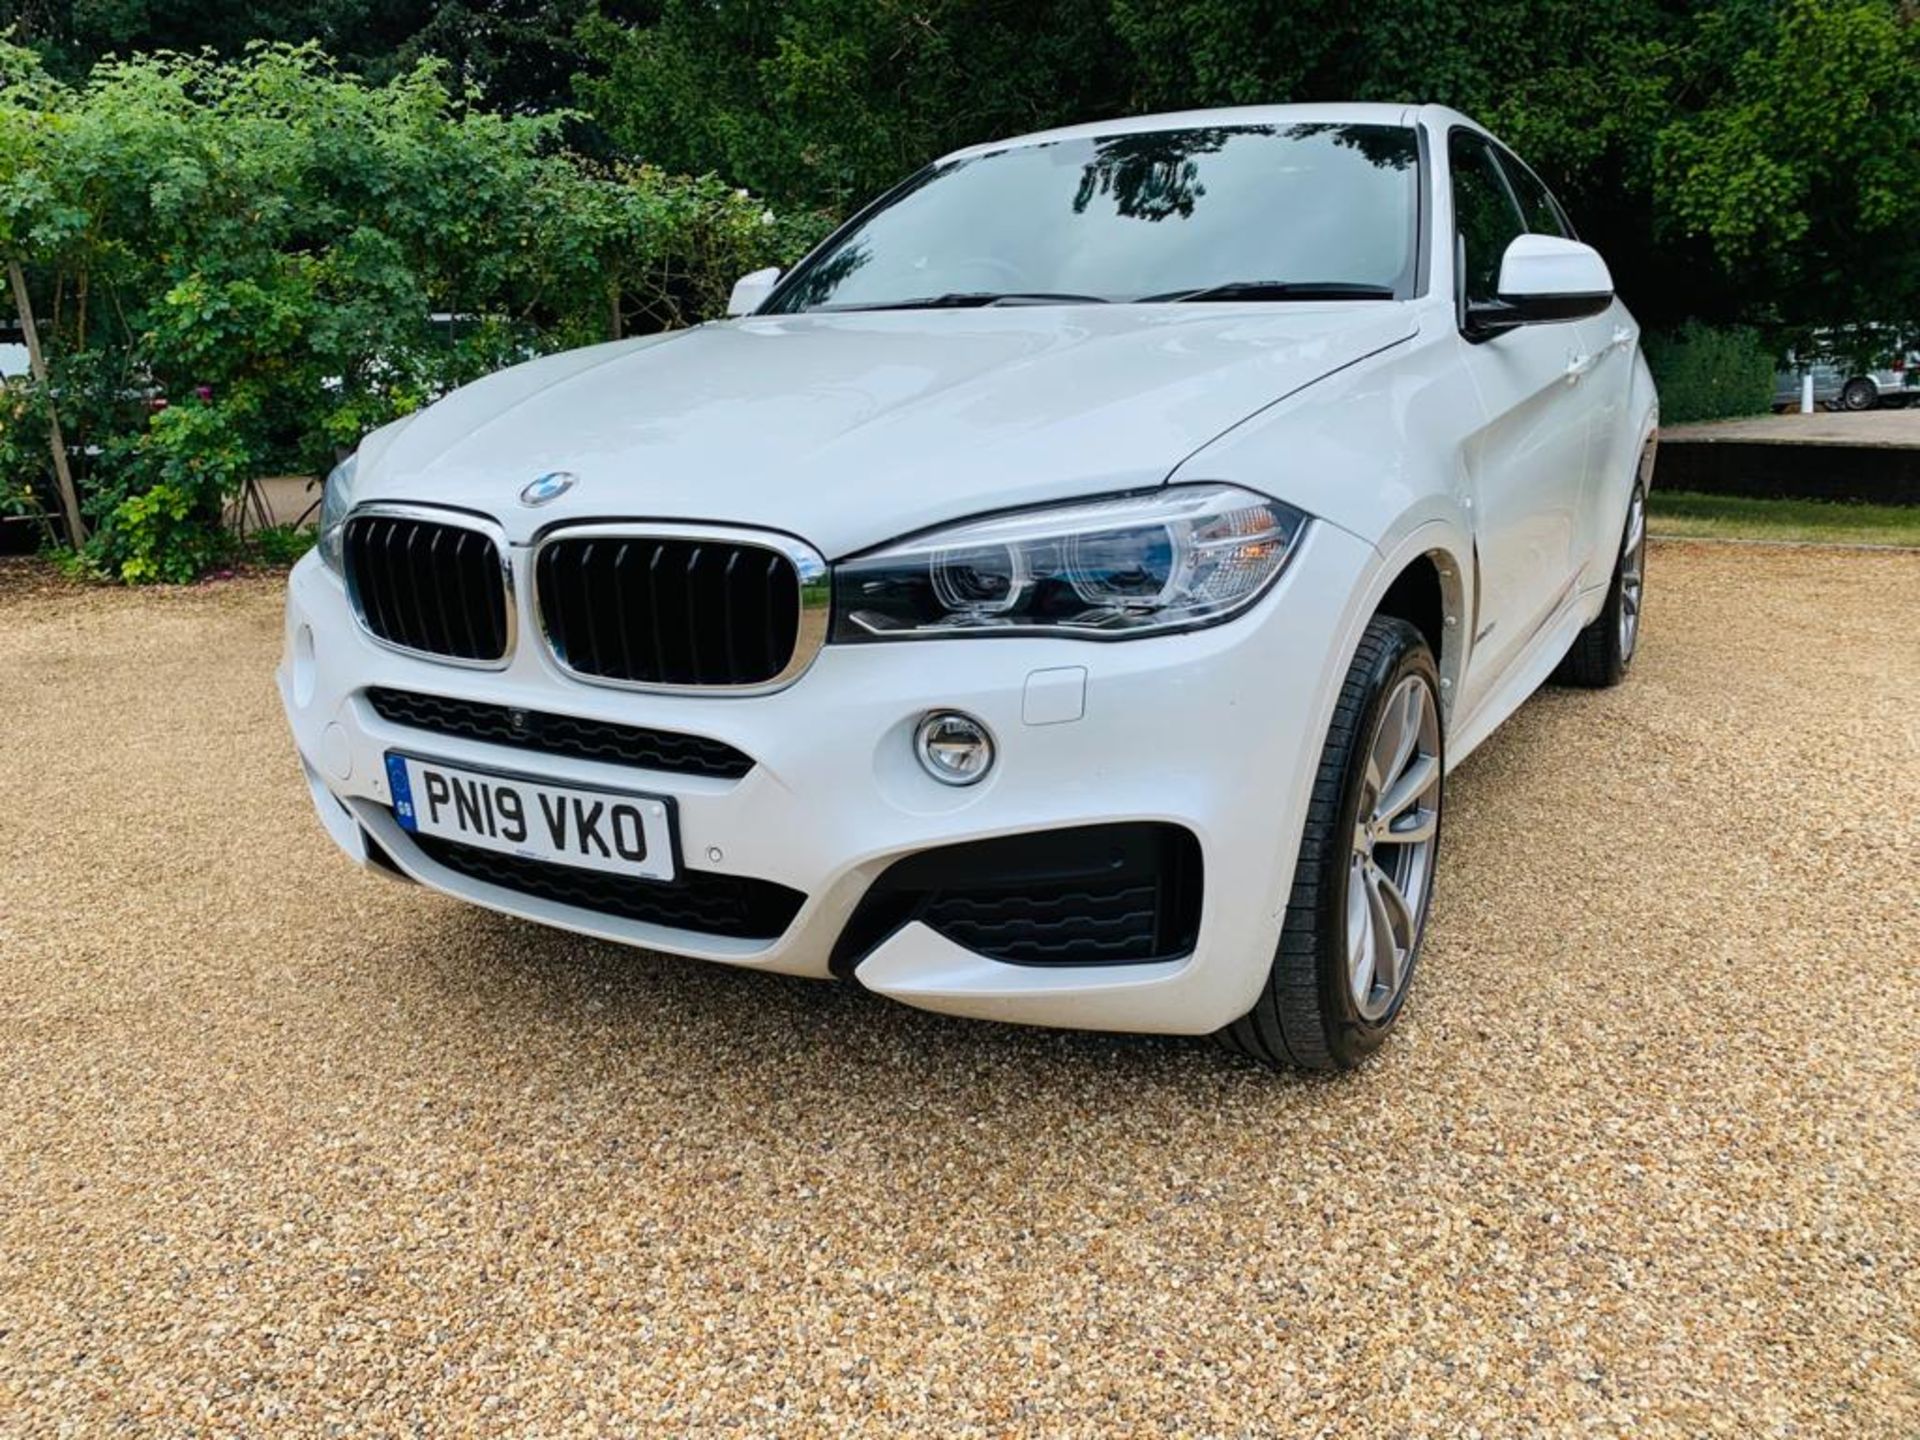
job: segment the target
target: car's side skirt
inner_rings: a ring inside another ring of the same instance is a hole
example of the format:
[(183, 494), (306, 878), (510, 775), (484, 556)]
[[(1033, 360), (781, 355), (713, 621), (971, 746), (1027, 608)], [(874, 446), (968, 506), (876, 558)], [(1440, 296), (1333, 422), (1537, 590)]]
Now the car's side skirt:
[(1468, 715), (1456, 720), (1448, 735), (1446, 757), (1449, 772), (1512, 715), (1552, 674), (1582, 628), (1589, 622), (1605, 595), (1605, 586), (1571, 591), (1501, 678)]

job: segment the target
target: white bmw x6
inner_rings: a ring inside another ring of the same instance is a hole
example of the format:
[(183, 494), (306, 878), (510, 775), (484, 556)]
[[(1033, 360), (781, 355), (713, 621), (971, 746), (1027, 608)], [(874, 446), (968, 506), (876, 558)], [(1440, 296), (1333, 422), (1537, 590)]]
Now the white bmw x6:
[(1346, 105), (1213, 110), (1062, 129), (950, 154), (871, 203), (788, 273), (747, 276), (727, 321), (548, 357), (496, 374), (370, 436), (327, 482), (320, 546), (291, 575), (280, 687), (321, 822), (355, 861), (479, 905), (616, 942), (764, 970), (849, 979), (881, 995), (945, 1013), (1060, 1026), (1215, 1035), (1259, 1060), (1322, 1069), (1356, 1064), (1392, 1031), (1412, 981), (1438, 867), (1445, 775), (1550, 675), (1594, 687), (1620, 681), (1634, 655), (1643, 589), (1643, 517), (1658, 411), (1634, 322), (1540, 178), (1472, 120), (1441, 108)]

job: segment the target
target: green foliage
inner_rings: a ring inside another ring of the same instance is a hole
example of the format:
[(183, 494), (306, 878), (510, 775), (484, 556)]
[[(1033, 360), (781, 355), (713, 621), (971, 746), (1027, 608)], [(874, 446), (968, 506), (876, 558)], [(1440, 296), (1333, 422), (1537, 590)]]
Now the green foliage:
[(200, 494), (193, 486), (163, 481), (142, 492), (124, 497), (112, 510), (86, 555), (93, 570), (132, 583), (159, 581), (186, 584), (226, 553), (227, 539), (208, 518)]
[(1683, 114), (1659, 133), (1659, 171), (1663, 186), (1662, 222), (1669, 231), (1705, 239), (1724, 263), (1772, 298), (1778, 319), (1790, 324), (1856, 320), (1912, 320), (1920, 315), (1920, 249), (1912, 241), (1920, 222), (1920, 24), (1888, 0), (1791, 0), (1762, 6), (1749, 2), (1712, 9), (1699, 24), (1700, 43), (1685, 67), (1688, 83), (1711, 87), (1717, 103)]
[[(121, 503), (161, 483), (197, 517), (208, 513), (201, 480), (160, 478), (179, 439), (142, 441), (153, 391), (178, 404), (201, 390), (255, 470), (319, 469), (366, 429), (513, 358), (626, 330), (656, 329), (714, 313), (737, 273), (797, 255), (825, 224), (945, 150), (1054, 124), (1198, 105), (1351, 99), (1450, 103), (1489, 123), (1538, 168), (1609, 261), (1623, 296), (1655, 331), (1695, 321), (1737, 333), (1685, 330), (1659, 347), (1669, 418), (1756, 408), (1761, 353), (1848, 325), (1920, 330), (1920, 14), (1909, 0), (1384, 0), (795, 0), (215, 0), (1, 0), (0, 39), (0, 251), (32, 260), (63, 417), (81, 450), (88, 508), (110, 536), (135, 534)], [(28, 506), (37, 459), (33, 418), (0, 431), (0, 505)], [(312, 49), (249, 43), (324, 36), (340, 68)], [(116, 62), (101, 57), (160, 49), (190, 52)], [(102, 541), (101, 564), (142, 558)], [(773, 222), (736, 185), (779, 207)]]
[(100, 578), (84, 555), (63, 544), (55, 544), (41, 553), (51, 563), (59, 574), (68, 580), (79, 581), (96, 580)]
[(274, 525), (260, 528), (247, 536), (246, 551), (248, 558), (260, 564), (278, 567), (290, 566), (305, 555), (316, 544), (317, 537), (314, 529), (285, 525)]
[(1123, 53), (1110, 31), (1109, 0), (1051, 0), (982, 4), (974, 0), (813, 0), (715, 5), (708, 0), (661, 0), (646, 23), (624, 25), (600, 12), (580, 32), (594, 69), (579, 81), (582, 101), (620, 148), (679, 170), (716, 171), (781, 203), (845, 210), (955, 145), (1110, 111), (1125, 83), (1117, 64)]
[(1920, 318), (1920, 86), (1920, 25), (1905, 0), (1619, 0), (1378, 0), (1362, 8), (1327, 0), (1039, 0), (1026, 6), (945, 0), (788, 0), (782, 4), (660, 0), (631, 21), (596, 15), (580, 31), (591, 66), (578, 82), (580, 99), (618, 145), (680, 168), (718, 171), (784, 204), (845, 209), (946, 150), (1051, 124), (1161, 108), (1358, 98), (1451, 104), (1489, 123), (1538, 168), (1609, 259), (1623, 293), (1647, 322), (1664, 325), (1695, 317), (1785, 331), (1846, 321)]
[(102, 57), (147, 52), (212, 53), (221, 58), (238, 58), (254, 43), (320, 41), (347, 69), (380, 83), (408, 71), (423, 59), (441, 59), (461, 86), (482, 94), (489, 108), (510, 112), (548, 111), (565, 105), (577, 59), (572, 34), (592, 0), (381, 0), (376, 6), (364, 0), (0, 0), (0, 34), (12, 24), (21, 40), (41, 52), (52, 74), (77, 81)]
[(254, 423), (245, 400), (221, 405), (196, 401), (158, 411), (145, 431), (129, 442), (116, 437), (120, 463), (106, 469), (112, 480), (94, 490), (92, 508), (103, 517), (90, 545), (90, 558), (99, 570), (131, 583), (160, 580), (178, 583), (190, 580), (227, 552), (227, 539), (219, 525), (223, 502), (243, 487), (255, 464)]
[(1643, 348), (1659, 390), (1662, 423), (1673, 424), (1764, 413), (1770, 409), (1775, 383), (1775, 360), (1772, 352), (1749, 327), (1715, 328), (1690, 323), (1673, 332), (1645, 334)]
[[(449, 92), (439, 67), (425, 63), (380, 87), (343, 75), (312, 47), (258, 47), (237, 63), (168, 54), (99, 64), (79, 89), (54, 85), (15, 48), (0, 52), (0, 253), (29, 261), (63, 427), (82, 468), (83, 507), (100, 528), (89, 554), (99, 569), (128, 580), (183, 579), (216, 557), (220, 507), (252, 474), (323, 471), (365, 431), (417, 408), (448, 388), (535, 353), (699, 320), (718, 310), (737, 275), (803, 249), (818, 223), (776, 220), (758, 201), (718, 180), (589, 162), (561, 145), (562, 117), (485, 114)], [(0, 462), (17, 492), (24, 454)]]
[(1361, 7), (1325, 0), (646, 0), (259, 0), (243, 5), (166, 0), (0, 0), (0, 16), (61, 75), (78, 78), (103, 55), (164, 48), (239, 56), (250, 42), (321, 36), (350, 71), (407, 84), (419, 60), (434, 56), (490, 107), (516, 117), (551, 115), (574, 94), (591, 113), (557, 120), (581, 138), (674, 172), (714, 173), (787, 209), (845, 211), (943, 150), (1066, 121), (1196, 105), (1356, 98), (1453, 104), (1487, 121), (1539, 168), (1608, 257), (1627, 299), (1656, 326), (1693, 318), (1760, 325), (1776, 336), (1852, 321), (1920, 323), (1920, 249), (1909, 242), (1920, 219), (1920, 15), (1911, 0), (1382, 0)]
[(36, 483), (48, 459), (44, 416), (34, 393), (25, 387), (0, 383), (0, 517), (41, 514)]

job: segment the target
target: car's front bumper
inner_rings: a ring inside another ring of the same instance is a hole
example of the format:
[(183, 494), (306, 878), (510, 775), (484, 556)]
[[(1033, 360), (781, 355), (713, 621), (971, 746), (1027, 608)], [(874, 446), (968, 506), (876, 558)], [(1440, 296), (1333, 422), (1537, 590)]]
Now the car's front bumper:
[[(340, 847), (363, 865), (377, 861), (367, 837), (412, 879), (479, 905), (606, 939), (768, 970), (826, 977), (835, 943), (873, 881), (901, 856), (957, 842), (1106, 822), (1165, 821), (1187, 828), (1199, 842), (1204, 876), (1197, 944), (1185, 957), (1147, 963), (1045, 967), (1005, 963), (965, 949), (915, 921), (869, 950), (853, 972), (867, 988), (931, 1010), (1021, 1022), (1118, 1030), (1205, 1033), (1243, 1014), (1256, 997), (1274, 950), (1315, 765), (1374, 551), (1336, 527), (1312, 526), (1281, 581), (1253, 612), (1224, 625), (1175, 636), (1116, 643), (1016, 638), (829, 646), (797, 684), (753, 699), (634, 693), (586, 684), (563, 675), (527, 628), (504, 670), (474, 671), (390, 651), (358, 630), (340, 582), (311, 556), (291, 574), (279, 686), (319, 816)], [(774, 940), (735, 939), (628, 920), (484, 883), (437, 864), (393, 819), (383, 759), (390, 748), (557, 783), (673, 797), (683, 866), (787, 885), (807, 897), (790, 925)], [(670, 774), (432, 734), (383, 721), (366, 698), (376, 686), (713, 737), (752, 756), (755, 768), (737, 781)], [(998, 760), (987, 780), (964, 790), (941, 786), (921, 771), (909, 744), (917, 721), (932, 707), (961, 709), (983, 720), (997, 738)], [(1080, 718), (1059, 719), (1083, 682)]]

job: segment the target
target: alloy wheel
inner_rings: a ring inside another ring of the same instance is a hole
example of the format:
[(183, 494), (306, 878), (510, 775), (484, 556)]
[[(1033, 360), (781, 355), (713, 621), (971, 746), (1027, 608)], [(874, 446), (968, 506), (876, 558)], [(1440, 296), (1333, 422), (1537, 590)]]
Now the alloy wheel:
[(1644, 494), (1636, 488), (1631, 503), (1621, 559), (1619, 612), (1618, 616), (1620, 657), (1623, 665), (1632, 658), (1637, 642), (1644, 582), (1644, 566), (1646, 539)]
[(1354, 1004), (1363, 1019), (1376, 1020), (1390, 1012), (1410, 978), (1433, 872), (1442, 790), (1438, 707), (1428, 681), (1420, 675), (1407, 675), (1389, 693), (1369, 745), (1364, 784), (1356, 820), (1347, 893), (1348, 982)]

